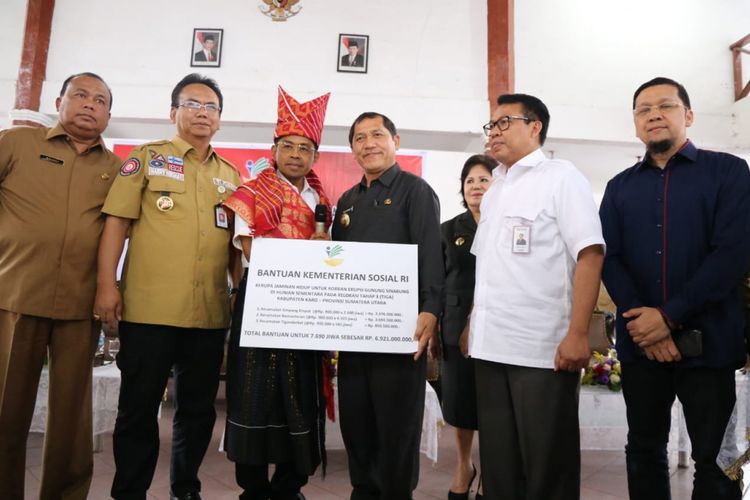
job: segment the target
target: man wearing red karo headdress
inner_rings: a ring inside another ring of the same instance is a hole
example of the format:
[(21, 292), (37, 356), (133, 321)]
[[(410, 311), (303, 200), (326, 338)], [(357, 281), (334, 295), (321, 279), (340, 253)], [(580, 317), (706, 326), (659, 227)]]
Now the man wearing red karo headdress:
[[(232, 322), (227, 367), (227, 420), (225, 446), (229, 459), (235, 462), (236, 481), (245, 490), (240, 499), (305, 499), (300, 490), (322, 461), (325, 467), (324, 435), (327, 394), (333, 395), (324, 382), (324, 366), (330, 366), (324, 353), (313, 351), (239, 347), (247, 276), (246, 270), (240, 286)], [(328, 239), (327, 233), (316, 233), (314, 212), (318, 204), (326, 205), (326, 230), (330, 224), (330, 204), (312, 167), (317, 158), (329, 93), (305, 103), (299, 103), (279, 86), (278, 103), (278, 119), (272, 149), (274, 168), (267, 168), (236, 191), (223, 205), (234, 213), (235, 226), (234, 245), (243, 250), (245, 266), (250, 258), (253, 239), (260, 238)], [(268, 466), (275, 463), (273, 479), (268, 480)]]

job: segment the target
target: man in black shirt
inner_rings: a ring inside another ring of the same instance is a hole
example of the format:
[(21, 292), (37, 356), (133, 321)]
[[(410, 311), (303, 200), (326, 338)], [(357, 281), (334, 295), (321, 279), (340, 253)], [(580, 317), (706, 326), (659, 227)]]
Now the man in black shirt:
[(435, 193), (423, 179), (400, 169), (395, 159), (400, 140), (393, 123), (385, 115), (370, 112), (361, 114), (354, 122), (348, 135), (354, 156), (364, 171), (363, 179), (341, 196), (339, 200), (332, 234), (334, 240), (368, 242), (418, 244), (419, 308), (415, 338), (420, 343), (414, 356), (399, 354), (341, 352), (339, 362), (339, 401), (341, 430), (348, 456), (350, 476), (353, 487), (351, 499), (407, 500), (417, 486), (419, 469), (419, 453), (425, 393), (425, 350), (436, 329), (444, 280), (440, 235), (439, 202)]

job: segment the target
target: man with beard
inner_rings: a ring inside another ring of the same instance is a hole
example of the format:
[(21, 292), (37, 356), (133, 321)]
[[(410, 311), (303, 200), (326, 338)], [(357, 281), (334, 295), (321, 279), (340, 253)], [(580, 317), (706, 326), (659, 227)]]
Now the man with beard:
[(633, 106), (636, 135), (648, 148), (643, 160), (614, 177), (607, 185), (600, 211), (607, 251), (603, 272), (603, 280), (617, 307), (617, 349), (622, 365), (622, 382), (629, 428), (626, 455), (630, 499), (670, 499), (667, 447), (671, 408), (676, 395), (683, 406), (695, 467), (693, 499), (740, 499), (740, 484), (727, 479), (715, 462), (735, 400), (735, 370), (744, 364), (743, 311), (737, 289), (747, 268), (750, 249), (747, 218), (750, 213), (750, 174), (746, 161), (731, 155), (699, 149), (687, 139), (687, 129), (695, 119), (685, 87), (673, 80), (659, 77), (642, 84), (634, 93)]

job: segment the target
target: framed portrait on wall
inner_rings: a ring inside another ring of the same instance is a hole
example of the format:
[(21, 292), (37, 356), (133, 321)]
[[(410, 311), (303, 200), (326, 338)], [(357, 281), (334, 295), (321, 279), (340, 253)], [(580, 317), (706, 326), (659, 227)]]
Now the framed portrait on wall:
[(369, 58), (369, 35), (339, 34), (338, 41), (337, 72), (363, 73), (367, 73)]
[(196, 67), (220, 67), (223, 43), (223, 29), (205, 29), (197, 28), (193, 30), (193, 35), (191, 49), (191, 66)]

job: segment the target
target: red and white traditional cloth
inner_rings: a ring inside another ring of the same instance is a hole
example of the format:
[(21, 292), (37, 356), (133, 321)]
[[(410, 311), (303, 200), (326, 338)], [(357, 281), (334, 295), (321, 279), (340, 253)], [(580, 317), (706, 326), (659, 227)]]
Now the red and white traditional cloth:
[(325, 94), (305, 103), (300, 103), (279, 86), (278, 91), (278, 116), (276, 128), (274, 134), (274, 140), (289, 135), (297, 135), (309, 138), (319, 147), (321, 140), (323, 125), (330, 93)]
[[(308, 239), (314, 232), (315, 225), (314, 212), (310, 209), (297, 191), (287, 182), (281, 180), (273, 169), (266, 169), (255, 178), (241, 186), (222, 204), (248, 223), (251, 237), (267, 237), (301, 239)], [(318, 194), (320, 203), (327, 206), (326, 230), (331, 223), (330, 212), (330, 203), (316, 174), (312, 171), (305, 176), (308, 183)]]

